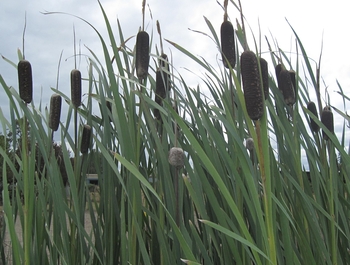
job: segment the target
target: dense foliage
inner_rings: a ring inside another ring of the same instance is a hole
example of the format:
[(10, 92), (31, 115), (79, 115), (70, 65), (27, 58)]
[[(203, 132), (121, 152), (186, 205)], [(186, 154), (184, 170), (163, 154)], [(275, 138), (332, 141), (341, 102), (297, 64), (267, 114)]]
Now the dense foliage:
[[(92, 50), (89, 60), (89, 75), (83, 80), (83, 87), (88, 94), (88, 101), (83, 104), (75, 97), (75, 102), (56, 88), (51, 89), (63, 98), (63, 104), (69, 107), (67, 120), (61, 122), (58, 131), (52, 131), (49, 126), (50, 113), (21, 98), (18, 90), (8, 85), (0, 74), (0, 82), (11, 104), (9, 121), (1, 115), (3, 130), (16, 131), (15, 120), (21, 120), (20, 129), (31, 127), (29, 136), (22, 137), (21, 153), (16, 154), (15, 160), (9, 158), (5, 143), (1, 145), (3, 186), (10, 183), (6, 176), (11, 173), (15, 177), (17, 194), (23, 194), (23, 199), (16, 195), (11, 201), (8, 189), (4, 188), (4, 218), (12, 245), (8, 253), (2, 248), (2, 261), (5, 265), (11, 260), (16, 264), (206, 264), (350, 264), (350, 207), (348, 198), (350, 189), (350, 157), (346, 147), (345, 137), (349, 118), (344, 111), (321, 99), (319, 78), (312, 66), (301, 41), (293, 30), (299, 55), (292, 60), (277, 44), (268, 51), (260, 51), (252, 47), (248, 62), (240, 62), (241, 53), (249, 50), (242, 22), (235, 31), (234, 44), (237, 61), (235, 67), (228, 61), (218, 70), (174, 42), (168, 42), (203, 68), (204, 75), (201, 84), (190, 88), (161, 51), (151, 55), (157, 65), (146, 70), (139, 79), (136, 73), (135, 54), (149, 49), (126, 46), (122, 28), (118, 21), (118, 31), (114, 33), (101, 5), (109, 39), (103, 39), (97, 30), (92, 27), (101, 41), (104, 59), (97, 58)], [(99, 199), (89, 196), (85, 176), (92, 164), (99, 178)], [(323, 123), (321, 115), (325, 110), (344, 118), (342, 133), (333, 134), (329, 112)], [(60, 133), (62, 141), (59, 160), (52, 146), (52, 133)], [(278, 80), (278, 67), (288, 71), (286, 90), (282, 90)], [(218, 48), (217, 53), (221, 54), (220, 39), (209, 20), (205, 20)], [(316, 112), (307, 108), (312, 92), (317, 95)], [(262, 53), (269, 63), (266, 77), (261, 65)], [(67, 176), (70, 192), (67, 197), (63, 173)], [(23, 237), (16, 232), (16, 221), (20, 223)], [(250, 112), (256, 113), (253, 105), (259, 107), (258, 114), (251, 119)], [(310, 129), (310, 120), (318, 126), (321, 130)], [(39, 152), (42, 168), (35, 167)], [(92, 112), (93, 106), (98, 106), (100, 113)], [(72, 123), (74, 128), (74, 136), (69, 134)], [(267, 81), (269, 94), (263, 93)], [(244, 63), (244, 73), (241, 80), (241, 67)], [(248, 102), (252, 97), (257, 104)], [(344, 103), (350, 100), (343, 95)], [(307, 161), (308, 171), (302, 161)]]

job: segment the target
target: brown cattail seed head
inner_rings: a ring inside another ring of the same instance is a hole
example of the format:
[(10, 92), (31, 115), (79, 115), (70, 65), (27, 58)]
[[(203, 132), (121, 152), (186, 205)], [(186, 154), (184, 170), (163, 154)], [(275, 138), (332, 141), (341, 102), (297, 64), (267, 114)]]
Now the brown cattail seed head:
[(79, 70), (75, 69), (74, 68), (71, 72), (71, 101), (75, 108), (78, 108), (81, 104), (82, 85), (81, 77), (81, 73)]
[(262, 90), (258, 65), (258, 61), (256, 55), (251, 51), (244, 51), (241, 56), (241, 71), (246, 108), (249, 116), (252, 120), (257, 120), (261, 118), (263, 114), (264, 110), (264, 104), (263, 99)]
[(137, 35), (136, 44), (136, 70), (137, 76), (139, 80), (143, 80), (147, 78), (150, 57), (149, 52), (149, 37), (148, 33), (144, 31), (140, 31)]
[(80, 149), (82, 154), (83, 154), (87, 153), (89, 148), (90, 148), (91, 140), (91, 135), (92, 131), (91, 126), (87, 125), (84, 125), (82, 134), (81, 143), (81, 149)]
[[(334, 125), (333, 114), (330, 109), (329, 107), (325, 107), (322, 112), (321, 115), (321, 121), (329, 131), (333, 134), (334, 132)], [(323, 129), (322, 134), (324, 139), (326, 140), (330, 139), (329, 138), (324, 130)]]
[(268, 77), (269, 79), (268, 69), (268, 65), (266, 60), (262, 58), (260, 58), (260, 65), (262, 77), (263, 86), (265, 101), (269, 96), (269, 84)]
[(295, 102), (295, 93), (293, 85), (291, 78), (290, 72), (287, 70), (284, 69), (280, 71), (280, 72), (278, 80), (278, 86), (283, 95), (285, 103), (288, 105), (293, 105)]
[(167, 83), (166, 73), (164, 72), (160, 69), (159, 68), (156, 72), (156, 97), (163, 99), (166, 97), (166, 81)]
[(19, 92), (20, 97), (24, 102), (28, 104), (31, 103), (32, 99), (33, 88), (32, 75), (32, 70), (30, 62), (26, 60), (20, 60), (17, 67), (18, 72)]
[(289, 70), (289, 72), (291, 79), (295, 94), (295, 98), (297, 98), (298, 93), (297, 90), (296, 75), (295, 71), (291, 70)]
[[(307, 105), (307, 109), (318, 118), (317, 108), (316, 107), (315, 103), (311, 101)], [(310, 126), (312, 130), (313, 131), (317, 133), (319, 131), (319, 127), (317, 123), (310, 117)]]
[[(154, 116), (157, 120), (161, 120), (161, 116), (160, 112), (158, 108), (155, 108), (153, 111)], [(162, 102), (162, 98), (156, 94), (155, 97), (155, 102), (161, 106), (163, 105)]]
[(246, 141), (245, 146), (246, 144), (246, 148), (250, 151), (253, 151), (254, 149), (254, 142), (252, 138), (247, 138)]
[(50, 105), (49, 122), (49, 126), (53, 131), (57, 131), (59, 126), (61, 113), (61, 109), (62, 99), (60, 95), (58, 94), (54, 94), (51, 96)]
[(163, 77), (166, 91), (170, 91), (171, 90), (170, 81), (170, 70), (168, 58), (166, 54), (162, 53), (161, 56), (160, 65), (160, 69), (161, 69), (163, 73)]
[(228, 62), (230, 64), (232, 68), (234, 68), (236, 63), (235, 43), (234, 40), (234, 31), (232, 23), (229, 21), (224, 21), (221, 25), (221, 43), (222, 57), (223, 63), (226, 68), (229, 68)]
[(283, 65), (281, 64), (277, 64), (275, 67), (276, 78), (278, 82), (280, 71), (281, 73), (281, 70), (285, 69)]
[(184, 165), (184, 161), (185, 157), (184, 153), (182, 149), (177, 147), (172, 147), (169, 152), (169, 155), (168, 160), (171, 165), (177, 168), (182, 168)]

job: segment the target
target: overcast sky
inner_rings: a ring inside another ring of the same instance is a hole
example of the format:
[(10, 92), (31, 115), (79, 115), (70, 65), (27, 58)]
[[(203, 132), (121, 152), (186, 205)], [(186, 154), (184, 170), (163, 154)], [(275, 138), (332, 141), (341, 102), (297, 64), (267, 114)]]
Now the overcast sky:
[[(63, 51), (63, 60), (60, 68), (59, 89), (70, 95), (69, 75), (74, 66), (73, 51), (73, 23), (76, 31), (76, 39), (80, 44), (82, 53), (89, 55), (85, 45), (101, 56), (99, 39), (91, 28), (76, 18), (66, 15), (43, 15), (45, 11), (56, 11), (69, 13), (84, 18), (92, 24), (107, 38), (103, 18), (97, 0), (18, 0), (10, 1), (0, 0), (0, 31), (2, 37), (0, 43), (0, 54), (17, 63), (17, 48), (22, 49), (22, 36), (25, 13), (27, 18), (27, 24), (25, 42), (25, 56), (32, 63), (36, 102), (41, 99), (44, 105), (49, 105), (49, 99), (52, 93), (49, 87), (56, 87), (57, 69), (61, 52)], [(332, 98), (332, 103), (341, 108), (340, 99), (334, 91), (338, 91), (336, 80), (340, 82), (346, 94), (350, 96), (350, 62), (347, 51), (350, 46), (350, 36), (347, 29), (350, 24), (347, 1), (335, 0), (331, 2), (323, 0), (296, 0), (292, 1), (278, 0), (251, 0), (243, 1), (243, 11), (253, 31), (257, 34), (259, 21), (262, 36), (275, 37), (283, 50), (294, 50), (294, 36), (286, 20), (287, 18), (300, 37), (310, 57), (318, 61), (321, 50), (321, 43), (323, 37), (323, 53), (321, 71), (325, 84), (322, 89), (327, 86)], [(154, 40), (159, 46), (159, 39), (156, 33), (156, 20), (160, 21), (163, 37), (179, 44), (194, 54), (202, 56), (215, 66), (218, 55), (218, 49), (210, 39), (189, 29), (210, 33), (203, 16), (207, 17), (212, 23), (218, 34), (223, 17), (222, 7), (215, 0), (147, 0), (148, 8), (146, 14), (146, 30), (150, 33), (154, 30)], [(101, 0), (116, 34), (116, 19), (120, 21), (125, 38), (136, 35), (142, 22), (141, 13), (141, 0)], [(165, 52), (171, 49), (175, 66), (190, 84), (196, 85), (197, 79), (183, 68), (189, 68), (200, 76), (203, 70), (165, 43)], [(0, 58), (0, 73), (10, 86), (17, 87), (17, 70)], [(230, 2), (228, 10), (229, 16), (234, 25), (240, 14)], [(0, 88), (0, 106), (5, 114), (8, 107), (8, 99)], [(85, 74), (86, 70), (85, 58), (78, 67)], [(132, 38), (127, 46), (133, 47), (136, 38)], [(341, 119), (335, 119), (339, 124), (335, 126), (342, 126)], [(263, 50), (267, 50), (263, 38)], [(149, 9), (153, 12), (151, 19)]]

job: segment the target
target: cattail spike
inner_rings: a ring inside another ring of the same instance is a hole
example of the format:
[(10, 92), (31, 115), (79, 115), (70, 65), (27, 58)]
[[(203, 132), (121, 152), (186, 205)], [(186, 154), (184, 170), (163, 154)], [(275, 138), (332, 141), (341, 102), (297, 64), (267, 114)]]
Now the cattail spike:
[(184, 165), (184, 161), (185, 157), (184, 153), (182, 149), (177, 147), (172, 147), (169, 152), (169, 155), (168, 160), (171, 165), (179, 169), (183, 167)]
[(275, 67), (275, 71), (277, 82), (278, 82), (280, 72), (284, 69), (285, 69), (283, 65), (281, 64), (277, 64)]
[(74, 68), (71, 72), (71, 101), (75, 108), (77, 108), (81, 105), (81, 101), (82, 87), (81, 73), (79, 70), (75, 69)]
[(149, 37), (148, 33), (144, 31), (140, 31), (137, 35), (136, 46), (136, 70), (137, 76), (139, 80), (143, 80), (147, 78), (150, 57), (149, 52)]
[(49, 123), (49, 129), (50, 127), (53, 131), (57, 131), (59, 126), (61, 113), (61, 109), (62, 99), (60, 95), (58, 94), (53, 94), (51, 97), (50, 104)]
[(80, 150), (82, 154), (83, 154), (87, 153), (89, 148), (90, 148), (91, 141), (91, 137), (92, 131), (91, 126), (87, 125), (84, 125), (83, 131), (82, 133), (81, 144), (81, 148)]
[[(326, 106), (323, 110), (321, 114), (321, 121), (329, 131), (333, 134), (334, 134), (334, 125), (333, 114), (330, 109), (329, 106)], [(330, 139), (329, 138), (324, 130), (322, 130), (322, 134), (324, 139), (326, 140)]]
[(262, 78), (264, 94), (265, 100), (268, 99), (269, 95), (269, 82), (268, 77), (269, 79), (268, 69), (268, 65), (266, 60), (262, 58), (260, 58), (260, 65)]
[(17, 67), (18, 75), (19, 91), (20, 97), (24, 102), (28, 104), (31, 103), (32, 99), (33, 90), (32, 71), (31, 65), (29, 61), (25, 60), (20, 60)]
[(295, 94), (295, 98), (297, 99), (298, 92), (297, 89), (296, 76), (296, 72), (292, 70), (289, 70), (289, 72), (291, 79)]
[(234, 35), (234, 31), (232, 23), (229, 21), (224, 21), (221, 25), (221, 43), (222, 57), (223, 63), (226, 68), (229, 68), (228, 62), (230, 64), (232, 68), (234, 68), (236, 63), (236, 55), (235, 48)]
[(290, 72), (288, 70), (282, 69), (280, 72), (278, 80), (278, 86), (283, 95), (285, 103), (286, 104), (288, 105), (292, 105), (296, 102), (295, 97), (295, 93), (293, 85), (291, 78)]
[[(307, 109), (312, 113), (318, 118), (317, 108), (316, 107), (315, 103), (311, 101), (307, 105)], [(319, 130), (319, 127), (317, 123), (310, 117), (310, 126), (313, 132), (314, 131), (316, 134)]]
[(249, 117), (253, 120), (257, 120), (261, 118), (264, 112), (264, 104), (263, 99), (262, 90), (258, 65), (258, 61), (256, 55), (251, 51), (244, 51), (241, 56), (241, 71), (243, 86), (245, 102), (246, 102), (246, 107)]

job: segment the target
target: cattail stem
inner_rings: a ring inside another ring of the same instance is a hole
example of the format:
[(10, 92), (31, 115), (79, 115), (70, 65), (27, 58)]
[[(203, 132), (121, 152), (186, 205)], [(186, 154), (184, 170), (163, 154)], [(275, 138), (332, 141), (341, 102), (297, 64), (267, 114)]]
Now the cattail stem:
[(228, 0), (225, 0), (224, 3), (224, 21), (227, 21), (228, 20), (227, 9), (228, 4)]
[(231, 106), (232, 114), (232, 119), (235, 120), (235, 101), (234, 90), (233, 92), (234, 88), (232, 78), (232, 74), (230, 70), (229, 75), (230, 92), (231, 98), (231, 104), (232, 108)]
[(164, 52), (163, 47), (162, 37), (160, 25), (159, 21), (157, 20), (156, 24), (158, 33), (160, 38), (160, 42), (161, 54), (165, 53)]
[[(268, 236), (269, 256), (272, 264), (277, 265), (277, 260), (276, 245), (275, 241), (273, 216), (272, 205), (272, 194), (271, 196), (272, 188), (272, 182), (269, 167), (269, 159), (267, 139), (267, 130), (265, 124), (263, 129), (261, 127), (261, 121), (257, 120), (255, 123), (256, 127), (255, 127), (257, 138), (257, 151), (260, 169), (262, 182), (263, 192), (264, 205), (265, 217), (265, 222)], [(265, 122), (266, 124), (266, 114), (265, 116)]]
[(241, 2), (242, 1), (238, 0), (240, 12), (242, 26), (242, 30), (244, 37), (244, 51), (247, 51), (249, 49), (248, 46), (247, 38), (245, 28), (243, 13)]
[(142, 5), (142, 30), (144, 30), (145, 16), (145, 10), (146, 0), (143, 0)]
[(31, 206), (30, 199), (30, 182), (29, 163), (28, 159), (29, 159), (28, 141), (27, 132), (27, 120), (25, 116), (23, 119), (23, 126), (22, 149), (22, 159), (23, 175), (24, 181), (23, 179), (24, 189), (24, 265), (31, 265), (30, 256), (31, 235), (30, 204)]
[(334, 172), (337, 172), (337, 165), (336, 156), (333, 144), (331, 140), (328, 140), (327, 143), (328, 152), (329, 156), (329, 185), (327, 185), (329, 188), (329, 211), (331, 217), (330, 224), (330, 238), (331, 252), (332, 264), (338, 264), (337, 261), (337, 234), (336, 230), (337, 218), (335, 208), (335, 197), (338, 194), (337, 181), (336, 175), (334, 175)]

